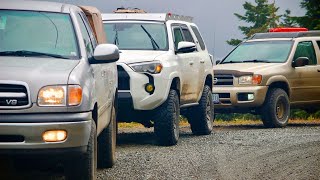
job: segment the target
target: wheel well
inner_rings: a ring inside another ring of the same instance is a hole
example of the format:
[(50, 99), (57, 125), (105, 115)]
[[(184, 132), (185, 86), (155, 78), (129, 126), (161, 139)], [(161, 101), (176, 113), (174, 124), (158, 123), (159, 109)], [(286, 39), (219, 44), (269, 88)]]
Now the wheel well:
[(171, 85), (170, 89), (172, 89), (177, 90), (179, 97), (180, 95), (180, 79), (177, 77), (173, 79)]
[(208, 85), (212, 90), (212, 84), (213, 80), (212, 75), (209, 74), (209, 76), (208, 74), (205, 81), (205, 85)]
[(94, 121), (97, 126), (98, 114), (98, 107), (97, 103), (95, 103), (94, 108), (92, 112), (92, 118)]
[(273, 83), (269, 85), (269, 89), (276, 88), (280, 88), (284, 90), (290, 98), (290, 90), (288, 84), (285, 82), (273, 82)]

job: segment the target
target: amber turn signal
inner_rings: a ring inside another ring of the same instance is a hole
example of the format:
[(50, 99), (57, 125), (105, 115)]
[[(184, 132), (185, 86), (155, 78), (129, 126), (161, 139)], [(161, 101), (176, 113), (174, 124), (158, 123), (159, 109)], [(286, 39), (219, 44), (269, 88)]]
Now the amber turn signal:
[(76, 106), (80, 104), (81, 104), (82, 98), (82, 88), (80, 86), (76, 85), (71, 85), (69, 86), (68, 87), (68, 105), (71, 106)]

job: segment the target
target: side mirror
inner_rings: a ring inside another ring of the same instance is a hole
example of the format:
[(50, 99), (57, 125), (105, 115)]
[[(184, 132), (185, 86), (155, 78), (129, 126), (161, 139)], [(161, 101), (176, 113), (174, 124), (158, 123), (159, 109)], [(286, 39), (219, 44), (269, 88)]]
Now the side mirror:
[(300, 67), (305, 66), (309, 64), (309, 59), (306, 57), (300, 57), (298, 58), (292, 62), (292, 67)]
[(99, 64), (100, 63), (107, 63), (116, 62), (119, 58), (119, 50), (117, 46), (112, 44), (101, 44), (97, 46), (94, 51), (94, 59), (93, 63)]
[(196, 44), (192, 42), (191, 42), (182, 41), (178, 43), (178, 46), (177, 53), (187, 53), (194, 52), (196, 49)]
[(217, 65), (222, 61), (220, 60), (216, 60), (215, 63)]

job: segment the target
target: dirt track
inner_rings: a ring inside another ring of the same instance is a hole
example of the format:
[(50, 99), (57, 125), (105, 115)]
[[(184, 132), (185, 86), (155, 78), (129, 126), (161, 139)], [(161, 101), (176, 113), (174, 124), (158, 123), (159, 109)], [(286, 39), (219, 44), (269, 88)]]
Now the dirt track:
[[(182, 128), (180, 141), (177, 146), (169, 147), (160, 147), (156, 145), (150, 129), (139, 128), (133, 129), (121, 129), (118, 142), (117, 151), (117, 163), (112, 169), (98, 170), (98, 179), (227, 179), (286, 179), (290, 180), (295, 179), (320, 179), (320, 122), (319, 124), (297, 125), (292, 124), (283, 129), (265, 129), (260, 125), (224, 126), (216, 126), (214, 134), (207, 136), (193, 136), (188, 128)], [(32, 177), (26, 172), (24, 178), (28, 175), (32, 179), (48, 179), (64, 179), (62, 178), (52, 178), (42, 175), (33, 174)]]

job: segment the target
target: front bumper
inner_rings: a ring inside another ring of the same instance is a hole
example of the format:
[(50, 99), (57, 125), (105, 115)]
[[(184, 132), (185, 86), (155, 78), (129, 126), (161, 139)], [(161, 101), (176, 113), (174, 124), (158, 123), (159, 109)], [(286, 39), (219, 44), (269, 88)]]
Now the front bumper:
[[(238, 109), (245, 108), (249, 108), (247, 109), (259, 107), (263, 104), (268, 90), (268, 86), (256, 86), (236, 87), (229, 87), (225, 86), (221, 87), (214, 86), (213, 89), (213, 93), (215, 94), (219, 94), (220, 102), (219, 104), (215, 104), (215, 109), (219, 110), (220, 109), (233, 109), (240, 108)], [(253, 100), (240, 100), (239, 98), (239, 94), (246, 94), (246, 93), (255, 95)]]
[[(167, 98), (168, 93), (170, 88), (171, 81), (165, 77), (164, 73), (156, 74), (149, 74), (147, 75), (142, 73), (138, 73), (132, 70), (130, 67), (123, 63), (119, 63), (118, 66), (121, 66), (126, 72), (129, 76), (130, 88), (126, 90), (119, 89), (119, 101), (124, 101), (132, 103), (133, 109), (136, 110), (152, 110), (156, 108), (162, 104)], [(155, 88), (154, 92), (151, 94), (145, 91), (145, 84), (150, 83), (154, 84)], [(128, 96), (130, 93), (131, 97), (129, 99)], [(118, 104), (121, 106), (121, 103)]]
[[(91, 129), (91, 112), (85, 112), (87, 113), (57, 114), (52, 113), (50, 114), (0, 114), (0, 152), (10, 152), (6, 150), (18, 150), (33, 151), (41, 152), (41, 150), (48, 150), (68, 149), (73, 150), (76, 148), (85, 150), (84, 148), (88, 143), (90, 135)], [(67, 131), (67, 139), (61, 142), (51, 142), (53, 143), (45, 142), (42, 138), (42, 134), (48, 130), (63, 130)], [(41, 121), (41, 119), (46, 119), (47, 121)], [(47, 120), (52, 120), (50, 122)]]

